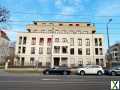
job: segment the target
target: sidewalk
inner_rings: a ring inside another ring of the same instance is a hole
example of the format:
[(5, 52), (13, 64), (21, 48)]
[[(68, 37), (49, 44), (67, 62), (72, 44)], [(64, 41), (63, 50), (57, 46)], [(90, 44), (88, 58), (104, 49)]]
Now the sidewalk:
[[(45, 68), (8, 68), (7, 70), (3, 69), (0, 69), (0, 76), (13, 75), (24, 75), (22, 76), (27, 75), (32, 76), (32, 75), (36, 76), (40, 75), (39, 76), (44, 74), (42, 73)], [(71, 73), (72, 71), (71, 75), (74, 75), (76, 71), (76, 69), (71, 69)]]
[(21, 71), (18, 70), (14, 71), (10, 70), (12, 71), (7, 71), (3, 69), (0, 69), (0, 76), (39, 76), (43, 74), (38, 72), (36, 73), (29, 72), (25, 70), (24, 69), (24, 73), (21, 69)]

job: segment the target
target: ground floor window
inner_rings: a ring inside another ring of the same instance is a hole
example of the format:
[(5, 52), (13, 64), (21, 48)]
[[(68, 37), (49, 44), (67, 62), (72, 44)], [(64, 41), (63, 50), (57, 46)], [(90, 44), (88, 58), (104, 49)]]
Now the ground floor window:
[(99, 58), (101, 59), (97, 58), (96, 61), (96, 65), (99, 65), (104, 66), (104, 62), (103, 58)]
[(34, 66), (34, 61), (35, 61), (33, 56), (32, 58), (31, 56), (30, 60), (30, 64)]
[(69, 58), (64, 57), (62, 58), (61, 59), (61, 65), (64, 66), (69, 66), (67, 65), (68, 59)]
[(39, 62), (38, 65), (38, 67), (42, 67), (42, 62)]

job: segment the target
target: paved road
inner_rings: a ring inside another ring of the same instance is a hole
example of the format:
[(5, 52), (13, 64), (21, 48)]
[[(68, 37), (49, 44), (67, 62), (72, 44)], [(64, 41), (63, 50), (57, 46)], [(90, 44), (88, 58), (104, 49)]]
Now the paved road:
[(92, 75), (87, 76), (71, 75), (62, 76), (58, 75), (59, 76), (53, 75), (27, 75), (29, 76), (25, 75), (12, 75), (8, 76), (10, 75), (2, 76), (1, 74), (0, 79), (0, 90), (110, 90), (110, 80), (119, 80), (120, 82), (120, 76), (91, 76)]

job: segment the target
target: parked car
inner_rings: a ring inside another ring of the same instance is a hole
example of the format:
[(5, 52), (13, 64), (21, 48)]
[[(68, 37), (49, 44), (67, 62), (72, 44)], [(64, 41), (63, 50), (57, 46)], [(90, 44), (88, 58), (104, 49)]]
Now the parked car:
[(44, 70), (43, 73), (43, 74), (48, 75), (69, 75), (71, 72), (68, 68), (64, 67), (56, 67), (52, 68), (49, 68)]
[(115, 76), (116, 75), (120, 75), (120, 66), (114, 66), (116, 67), (112, 67), (109, 69), (105, 69), (105, 74)]
[(82, 68), (78, 68), (77, 70), (77, 74), (83, 75), (88, 74), (95, 74), (100, 75), (104, 74), (104, 71), (102, 67), (98, 65), (88, 65), (84, 66)]

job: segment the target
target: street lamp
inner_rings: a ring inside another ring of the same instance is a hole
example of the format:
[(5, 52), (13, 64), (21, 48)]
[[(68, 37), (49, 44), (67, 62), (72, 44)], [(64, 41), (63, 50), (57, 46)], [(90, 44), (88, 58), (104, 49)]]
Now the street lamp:
[(108, 50), (110, 46), (109, 35), (109, 30), (108, 26), (112, 20), (113, 19), (109, 19), (109, 20), (106, 25), (107, 30), (107, 34), (108, 44)]
[(107, 60), (108, 58), (108, 64), (109, 66), (108, 67), (110, 68), (112, 64), (111, 65), (111, 60), (112, 58), (110, 52), (109, 48), (110, 50), (110, 45), (109, 34), (109, 28), (108, 27), (110, 23), (112, 20), (113, 19), (109, 19), (109, 20), (106, 25), (107, 31), (107, 35), (108, 47), (108, 55)]

